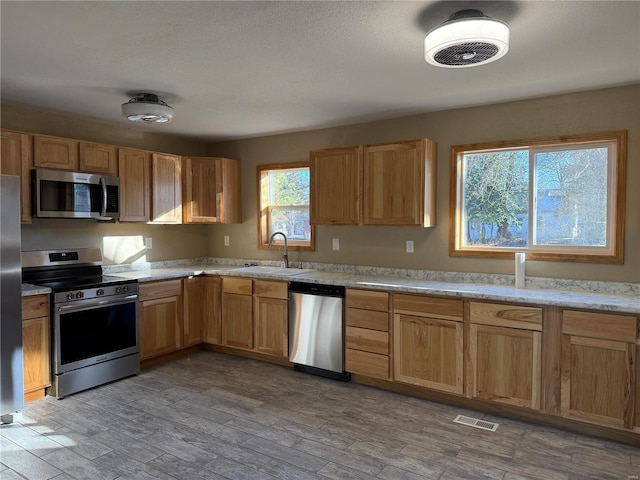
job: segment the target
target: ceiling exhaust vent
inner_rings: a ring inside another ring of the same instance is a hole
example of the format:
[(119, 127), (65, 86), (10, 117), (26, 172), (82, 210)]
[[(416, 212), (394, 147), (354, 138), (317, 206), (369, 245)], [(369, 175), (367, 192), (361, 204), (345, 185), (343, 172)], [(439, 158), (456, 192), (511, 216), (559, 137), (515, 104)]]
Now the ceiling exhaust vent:
[(488, 63), (496, 60), (507, 54), (509, 43), (509, 29), (505, 22), (485, 16), (481, 11), (469, 9), (460, 11), (451, 15), (446, 22), (431, 30), (425, 37), (425, 60), (432, 65), (448, 68), (457, 68), (474, 66)]

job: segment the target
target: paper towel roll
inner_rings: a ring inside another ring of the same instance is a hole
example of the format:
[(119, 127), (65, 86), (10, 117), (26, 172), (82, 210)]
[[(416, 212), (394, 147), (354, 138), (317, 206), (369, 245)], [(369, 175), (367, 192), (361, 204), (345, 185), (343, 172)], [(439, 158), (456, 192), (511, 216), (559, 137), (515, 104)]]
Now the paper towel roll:
[(525, 260), (526, 258), (525, 253), (515, 253), (515, 288), (522, 289), (520, 288), (525, 288)]

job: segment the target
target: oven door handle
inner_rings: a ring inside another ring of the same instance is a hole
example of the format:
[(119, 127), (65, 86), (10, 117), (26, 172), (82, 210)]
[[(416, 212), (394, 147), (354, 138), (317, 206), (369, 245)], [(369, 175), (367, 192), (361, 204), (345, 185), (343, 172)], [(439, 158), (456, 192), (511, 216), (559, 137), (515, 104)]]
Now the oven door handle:
[(117, 305), (125, 303), (130, 303), (138, 298), (138, 294), (133, 294), (117, 299), (106, 299), (98, 301), (78, 301), (73, 304), (65, 305), (61, 305), (57, 307), (57, 312), (80, 310), (108, 305)]

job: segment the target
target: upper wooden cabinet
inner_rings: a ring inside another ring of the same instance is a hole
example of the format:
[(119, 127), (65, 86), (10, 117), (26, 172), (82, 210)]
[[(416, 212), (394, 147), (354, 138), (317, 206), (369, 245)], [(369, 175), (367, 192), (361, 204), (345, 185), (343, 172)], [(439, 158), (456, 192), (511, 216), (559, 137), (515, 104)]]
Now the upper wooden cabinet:
[(631, 429), (634, 425), (635, 396), (638, 390), (636, 375), (636, 353), (638, 334), (638, 317), (600, 313), (563, 310), (562, 343), (561, 404), (561, 415), (604, 425)]
[(0, 130), (0, 173), (10, 175), (15, 175), (20, 177), (20, 195), (21, 223), (31, 223), (30, 171), (33, 162), (32, 153), (32, 139), (31, 135), (25, 133), (6, 130)]
[(205, 157), (184, 157), (184, 176), (183, 223), (241, 223), (241, 199), (240, 166), (239, 161), (225, 158)]
[(427, 139), (314, 151), (310, 152), (311, 190), (311, 223), (330, 225), (386, 225), (435, 227), (436, 163), (436, 143)]
[(115, 146), (104, 144), (80, 141), (72, 139), (41, 135), (33, 135), (34, 149), (34, 167), (61, 169), (116, 176), (118, 175), (118, 160)]
[(115, 146), (97, 143), (79, 142), (79, 170), (85, 172), (116, 176), (118, 175), (118, 159)]
[(122, 222), (148, 222), (150, 219), (150, 184), (151, 162), (151, 153), (146, 151), (121, 148), (118, 151), (118, 157), (120, 177), (120, 216), (119, 220)]
[(357, 225), (361, 223), (362, 195), (362, 146), (322, 150), (310, 152), (310, 223), (325, 225)]
[(471, 373), (470, 395), (475, 398), (535, 409), (540, 409), (541, 375), (542, 308), (475, 302), (470, 302), (470, 329), (469, 354)]
[(182, 223), (182, 157), (174, 155), (154, 153), (152, 154), (151, 177), (151, 211), (152, 213), (151, 222), (156, 223), (169, 223), (178, 224)]
[(436, 158), (436, 143), (430, 140), (422, 139), (420, 140), (365, 146), (363, 154), (364, 176), (364, 195), (363, 224), (368, 225), (414, 225), (428, 227), (435, 226)]
[(34, 166), (38, 167), (70, 170), (79, 171), (79, 163), (78, 159), (79, 149), (79, 143), (77, 140), (41, 135), (34, 135)]

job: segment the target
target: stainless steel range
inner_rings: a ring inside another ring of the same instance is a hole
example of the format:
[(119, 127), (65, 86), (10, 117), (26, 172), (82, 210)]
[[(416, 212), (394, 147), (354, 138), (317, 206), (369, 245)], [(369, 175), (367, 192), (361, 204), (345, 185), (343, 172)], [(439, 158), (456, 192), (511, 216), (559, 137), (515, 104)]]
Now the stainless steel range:
[(29, 251), (22, 253), (23, 282), (51, 288), (52, 386), (49, 393), (59, 398), (109, 382), (139, 373), (138, 281), (103, 274), (101, 249), (75, 249), (70, 250)]

